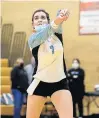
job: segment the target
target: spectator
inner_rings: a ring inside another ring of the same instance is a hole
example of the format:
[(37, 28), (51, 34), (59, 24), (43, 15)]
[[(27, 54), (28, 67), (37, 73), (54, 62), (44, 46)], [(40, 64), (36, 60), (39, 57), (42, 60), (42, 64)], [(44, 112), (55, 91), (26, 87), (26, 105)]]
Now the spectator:
[(84, 70), (80, 67), (80, 63), (79, 59), (73, 59), (72, 64), (72, 68), (68, 71), (69, 85), (73, 100), (73, 114), (75, 118), (76, 116), (76, 104), (78, 104), (79, 114), (80, 117), (83, 116), (83, 98), (85, 90), (84, 83), (85, 74)]
[(20, 118), (20, 114), (24, 98), (25, 94), (26, 94), (26, 90), (28, 86), (28, 79), (26, 71), (24, 69), (24, 62), (22, 58), (18, 58), (16, 61), (15, 66), (12, 70), (11, 73), (11, 81), (12, 83), (11, 88), (14, 100), (14, 118)]
[(28, 77), (28, 80), (29, 86), (32, 81), (32, 77), (34, 72), (35, 64), (35, 60), (33, 56), (31, 59), (31, 63), (25, 66), (25, 68), (24, 68), (27, 73)]

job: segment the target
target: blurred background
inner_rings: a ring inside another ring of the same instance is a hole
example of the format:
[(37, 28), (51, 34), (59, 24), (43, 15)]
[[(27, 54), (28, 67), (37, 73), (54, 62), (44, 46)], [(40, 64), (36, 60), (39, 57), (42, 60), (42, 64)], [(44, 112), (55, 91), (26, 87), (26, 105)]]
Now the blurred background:
[[(79, 58), (81, 62), (81, 65), (84, 69), (86, 74), (85, 79), (85, 86), (86, 92), (94, 92), (94, 86), (99, 83), (99, 34), (91, 34), (83, 35), (79, 34), (80, 20), (80, 0), (71, 0), (55, 1), (57, 0), (51, 1), (4, 1), (2, 0), (1, 3), (1, 33), (1, 92), (0, 94), (7, 93), (11, 93), (10, 86), (11, 82), (10, 81), (10, 73), (15, 61), (18, 57), (23, 57), (25, 65), (30, 63), (31, 55), (27, 42), (28, 38), (30, 35), (32, 31), (32, 15), (35, 10), (39, 8), (42, 8), (46, 10), (50, 15), (51, 20), (55, 19), (57, 11), (60, 9), (66, 8), (70, 10), (70, 16), (68, 20), (64, 23), (63, 28), (63, 33), (64, 51), (66, 64), (68, 70), (71, 66), (72, 60), (74, 58)], [(94, 99), (87, 96), (85, 96), (83, 101), (84, 107), (84, 117), (99, 117), (99, 95), (96, 96), (98, 97), (94, 96)], [(57, 115), (53, 115), (53, 114), (57, 114), (54, 107), (50, 102), (50, 98), (48, 98), (48, 100), (42, 112), (41, 116), (42, 118), (44, 114), (47, 117), (58, 117)], [(1, 107), (1, 116), (4, 117), (8, 117), (13, 116), (13, 105), (0, 105)], [(23, 105), (22, 110), (22, 116), (24, 117), (26, 113), (25, 114), (26, 109), (26, 105)], [(90, 110), (88, 113), (88, 108), (90, 108)], [(88, 100), (90, 99), (91, 101)]]

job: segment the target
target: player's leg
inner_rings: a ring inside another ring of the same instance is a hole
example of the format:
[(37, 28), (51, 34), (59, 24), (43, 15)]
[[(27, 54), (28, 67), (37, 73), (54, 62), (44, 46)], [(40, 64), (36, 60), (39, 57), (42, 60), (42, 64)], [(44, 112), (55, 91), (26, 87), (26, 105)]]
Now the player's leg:
[(39, 118), (43, 107), (46, 101), (46, 97), (34, 95), (28, 95), (27, 105), (27, 109), (26, 118)]
[(66, 89), (62, 90), (59, 90), (53, 93), (51, 97), (51, 99), (59, 115), (59, 118), (73, 118), (73, 114), (72, 99), (71, 94), (69, 90), (64, 90)]

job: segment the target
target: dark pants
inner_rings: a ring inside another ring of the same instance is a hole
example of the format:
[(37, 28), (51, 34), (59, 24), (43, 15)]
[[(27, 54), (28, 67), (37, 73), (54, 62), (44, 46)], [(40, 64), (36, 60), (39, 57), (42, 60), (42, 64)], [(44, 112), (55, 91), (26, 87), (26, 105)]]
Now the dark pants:
[(21, 116), (20, 117), (22, 105), (23, 104), (24, 94), (22, 94), (19, 90), (15, 89), (12, 89), (12, 93), (14, 98), (14, 114), (13, 118), (20, 118)]
[(78, 100), (73, 100), (73, 116), (76, 117), (77, 117), (76, 110), (76, 103), (78, 105), (79, 115), (79, 116), (83, 116), (83, 98), (82, 98)]

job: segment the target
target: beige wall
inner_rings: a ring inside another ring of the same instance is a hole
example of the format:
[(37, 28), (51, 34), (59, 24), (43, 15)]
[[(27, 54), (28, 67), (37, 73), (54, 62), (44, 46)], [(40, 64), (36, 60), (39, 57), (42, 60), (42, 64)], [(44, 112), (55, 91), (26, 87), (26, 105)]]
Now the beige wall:
[(27, 40), (32, 30), (31, 23), (31, 19), (33, 11), (34, 11), (38, 8), (43, 8), (47, 10), (50, 13), (51, 19), (54, 19), (56, 14), (57, 10), (63, 8), (67, 8), (69, 9), (71, 13), (70, 17), (67, 22), (64, 23), (63, 28), (63, 32), (65, 53), (65, 57), (68, 69), (71, 65), (71, 62), (73, 58), (77, 57), (81, 60), (81, 64), (84, 69), (85, 69), (86, 75), (86, 79), (85, 81), (87, 90), (93, 90), (94, 85), (97, 83), (99, 84), (99, 35), (82, 35), (84, 36), (79, 35), (79, 0), (67, 0), (67, 3), (66, 0), (64, 1), (53, 1), (55, 2), (47, 1), (43, 1), (39, 2), (37, 1), (31, 2), (27, 1), (19, 2), (2, 2), (1, 6), (2, 20), (2, 24), (7, 23), (13, 23), (14, 27), (14, 32), (19, 31), (25, 31), (27, 34)]

